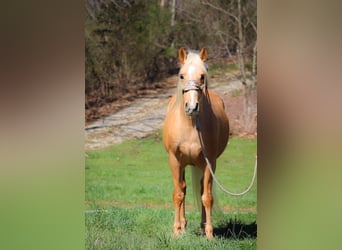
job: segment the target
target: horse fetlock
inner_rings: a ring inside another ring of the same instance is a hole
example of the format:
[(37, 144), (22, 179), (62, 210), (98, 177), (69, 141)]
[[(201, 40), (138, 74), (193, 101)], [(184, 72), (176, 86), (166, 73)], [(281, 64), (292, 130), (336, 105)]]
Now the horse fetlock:
[(179, 236), (180, 234), (185, 232), (185, 226), (183, 226), (179, 223), (178, 223), (174, 225), (174, 234), (175, 236)]
[(206, 224), (205, 227), (205, 232), (207, 239), (211, 240), (214, 239), (213, 234), (213, 229), (212, 225), (208, 224)]
[(186, 226), (187, 226), (187, 222), (186, 219), (181, 219), (180, 221), (181, 229), (184, 230), (185, 230)]

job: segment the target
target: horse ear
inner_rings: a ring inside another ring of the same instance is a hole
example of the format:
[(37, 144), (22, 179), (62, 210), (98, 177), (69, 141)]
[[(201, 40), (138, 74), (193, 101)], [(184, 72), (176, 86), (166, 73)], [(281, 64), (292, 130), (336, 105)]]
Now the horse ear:
[(199, 54), (201, 59), (203, 62), (206, 61), (208, 54), (207, 49), (204, 47), (203, 47), (200, 52), (200, 54)]
[(183, 65), (185, 62), (187, 56), (186, 53), (185, 49), (183, 47), (179, 49), (178, 54), (178, 58), (181, 65)]

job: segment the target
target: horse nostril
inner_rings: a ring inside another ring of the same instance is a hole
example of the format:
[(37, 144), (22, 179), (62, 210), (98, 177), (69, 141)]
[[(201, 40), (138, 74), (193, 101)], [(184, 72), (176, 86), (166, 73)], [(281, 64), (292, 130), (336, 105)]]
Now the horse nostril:
[(199, 110), (199, 103), (197, 102), (193, 104), (187, 102), (186, 104), (185, 102), (185, 111), (187, 115), (191, 115), (196, 114), (194, 115), (198, 114)]
[(197, 113), (199, 110), (199, 105), (200, 104), (196, 103), (194, 111), (195, 110)]

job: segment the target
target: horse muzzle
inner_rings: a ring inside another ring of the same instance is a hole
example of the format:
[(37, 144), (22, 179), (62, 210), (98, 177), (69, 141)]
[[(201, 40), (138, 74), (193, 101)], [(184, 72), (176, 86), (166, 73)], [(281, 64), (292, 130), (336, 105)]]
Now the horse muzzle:
[(199, 97), (199, 93), (202, 89), (198, 82), (194, 80), (189, 80), (186, 84), (183, 89), (183, 94), (187, 93), (187, 97), (185, 103), (185, 107), (184, 107), (186, 115), (191, 116), (195, 116), (199, 114), (199, 103), (198, 101)]
[(192, 103), (188, 102), (186, 102), (185, 105), (185, 111), (186, 115), (191, 116), (195, 116), (199, 114), (199, 103), (197, 102)]

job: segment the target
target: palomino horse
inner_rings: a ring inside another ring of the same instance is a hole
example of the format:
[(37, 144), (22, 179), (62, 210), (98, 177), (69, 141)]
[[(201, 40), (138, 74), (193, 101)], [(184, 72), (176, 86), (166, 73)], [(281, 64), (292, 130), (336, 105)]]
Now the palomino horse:
[[(191, 52), (187, 53), (182, 47), (177, 54), (181, 65), (177, 92), (170, 100), (166, 117), (164, 121), (163, 132), (163, 143), (169, 155), (169, 162), (173, 177), (174, 189), (173, 197), (175, 213), (174, 224), (174, 234), (176, 235), (185, 230), (186, 225), (185, 210), (186, 180), (185, 182), (185, 167), (188, 165), (196, 166), (202, 171), (201, 175), (202, 179), (198, 181), (197, 185), (201, 185), (202, 214), (201, 227), (205, 232), (208, 239), (213, 239), (213, 228), (211, 220), (211, 215), (213, 203), (212, 186), (212, 177), (207, 165), (205, 154), (215, 172), (216, 164), (216, 160), (224, 150), (228, 142), (229, 130), (229, 123), (224, 108), (224, 104), (220, 96), (207, 88), (207, 68), (204, 62), (207, 57), (207, 52), (206, 48), (202, 48), (199, 54)], [(199, 138), (198, 132), (201, 134), (205, 150), (204, 154)]]

